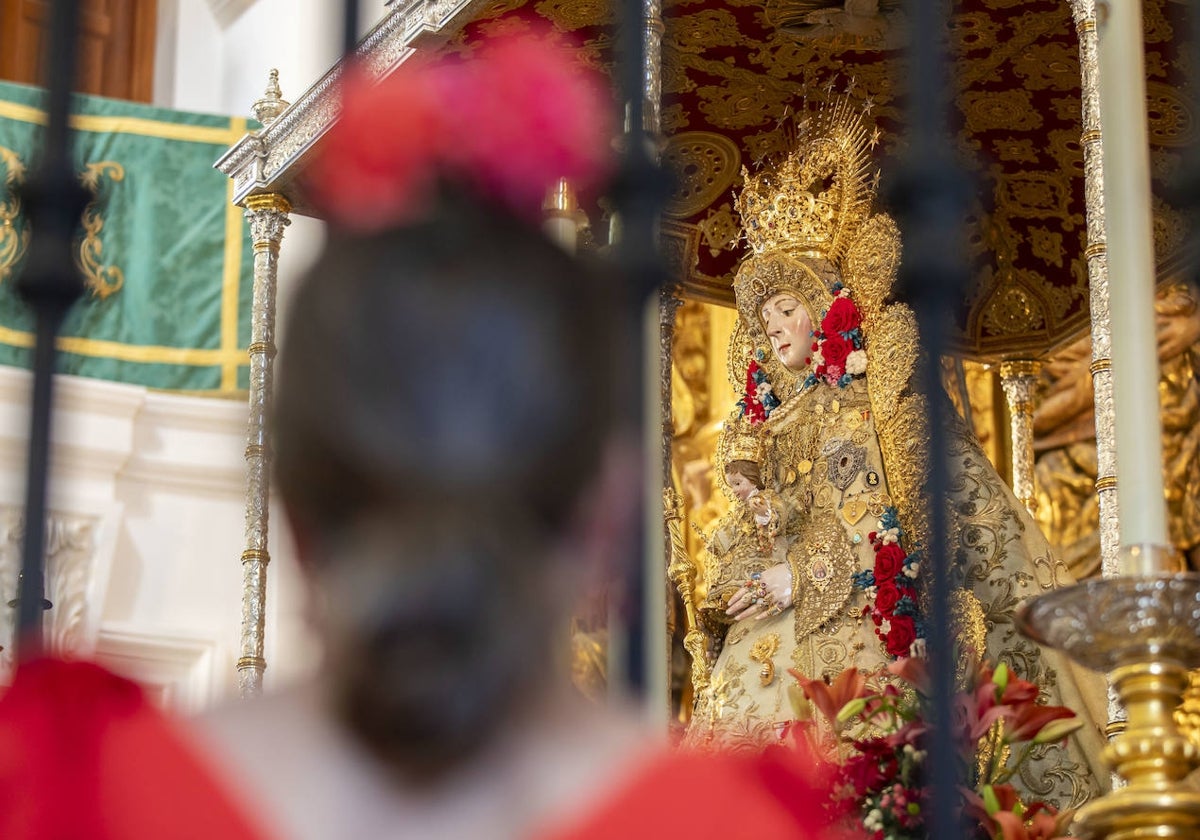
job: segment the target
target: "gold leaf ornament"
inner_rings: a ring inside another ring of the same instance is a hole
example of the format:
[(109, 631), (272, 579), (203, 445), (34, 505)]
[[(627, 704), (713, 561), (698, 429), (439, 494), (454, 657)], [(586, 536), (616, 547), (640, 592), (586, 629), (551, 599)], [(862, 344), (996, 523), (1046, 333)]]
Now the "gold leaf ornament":
[(88, 163), (79, 180), (93, 194), (93, 199), (85, 209), (81, 222), (84, 233), (76, 258), (76, 265), (83, 275), (87, 286), (94, 296), (102, 301), (120, 290), (124, 283), (124, 272), (119, 266), (102, 264), (103, 242), (100, 237), (105, 221), (95, 202), (101, 178), (107, 177), (115, 182), (123, 181), (125, 174), (123, 166), (113, 160)]
[(0, 145), (0, 162), (4, 168), (3, 182), (5, 189), (4, 199), (0, 201), (0, 283), (11, 276), (17, 263), (23, 258), (30, 240), (30, 232), (28, 228), (22, 230), (18, 229), (16, 222), (21, 213), (21, 203), (17, 190), (24, 181), (25, 165), (15, 151)]

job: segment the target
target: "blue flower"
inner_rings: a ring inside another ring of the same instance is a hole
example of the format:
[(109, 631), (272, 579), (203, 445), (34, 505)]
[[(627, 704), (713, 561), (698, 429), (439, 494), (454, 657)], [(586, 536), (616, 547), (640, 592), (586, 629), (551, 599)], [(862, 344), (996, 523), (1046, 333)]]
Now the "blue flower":
[(897, 602), (893, 611), (895, 615), (900, 615), (915, 616), (918, 614), (916, 602), (912, 597), (906, 594), (900, 597)]
[(836, 280), (830, 287), (831, 291), (834, 295), (838, 294), (844, 287), (842, 282)]
[(855, 587), (861, 589), (865, 589), (875, 585), (875, 578), (873, 570), (868, 569), (860, 571), (853, 575), (852, 580)]

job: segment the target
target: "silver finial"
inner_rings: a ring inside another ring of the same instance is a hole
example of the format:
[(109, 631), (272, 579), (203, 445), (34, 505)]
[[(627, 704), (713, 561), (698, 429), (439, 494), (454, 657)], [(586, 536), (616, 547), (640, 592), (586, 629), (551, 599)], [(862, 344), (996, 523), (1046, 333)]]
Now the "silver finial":
[(275, 120), (291, 104), (287, 101), (283, 100), (278, 80), (279, 74), (277, 69), (270, 69), (269, 80), (263, 97), (255, 101), (253, 105), (253, 111), (257, 120), (265, 127)]

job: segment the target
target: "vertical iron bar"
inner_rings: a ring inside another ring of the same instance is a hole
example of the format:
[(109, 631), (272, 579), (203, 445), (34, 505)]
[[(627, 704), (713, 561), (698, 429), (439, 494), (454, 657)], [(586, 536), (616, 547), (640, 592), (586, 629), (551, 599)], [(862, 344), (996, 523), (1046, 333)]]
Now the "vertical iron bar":
[(47, 120), (41, 159), (23, 193), (32, 235), (28, 264), (17, 282), (17, 289), (34, 311), (36, 323), (25, 512), (25, 534), (18, 600), (17, 647), (22, 661), (39, 655), (42, 649), (42, 623), (44, 604), (44, 550), (54, 366), (56, 354), (55, 337), (71, 305), (82, 292), (82, 283), (70, 253), (72, 239), (87, 197), (75, 174), (70, 154), (68, 115), (76, 68), (76, 47), (79, 0), (54, 0), (43, 73), (48, 87)]
[(358, 42), (359, 22), (359, 5), (358, 0), (343, 0), (343, 35), (342, 50), (344, 57), (348, 60), (353, 56)]
[[(945, 82), (950, 76), (943, 41), (948, 31), (943, 4), (935, 0), (910, 0), (907, 103), (908, 125), (907, 150), (891, 191), (905, 242), (905, 256), (900, 269), (900, 285), (919, 318), (924, 355), (920, 382), (928, 401), (930, 430), (945, 429), (949, 418), (941, 384), (940, 359), (947, 347), (954, 303), (965, 288), (965, 261), (961, 246), (961, 220), (965, 214), (964, 177), (954, 162), (953, 146), (946, 141), (948, 104)], [(933, 724), (929, 749), (929, 769), (933, 800), (926, 830), (934, 838), (966, 837), (956, 813), (960, 772), (952, 724), (954, 660), (949, 609), (951, 559), (946, 542), (949, 480), (947, 453), (935, 436), (930, 445), (927, 495), (931, 508), (929, 544), (919, 548), (925, 553), (922, 578), (929, 584), (928, 653), (931, 675), (930, 718)]]
[[(627, 334), (640, 350), (630, 367), (634, 371), (623, 403), (626, 429), (636, 430), (644, 423), (646, 372), (644, 353), (645, 315), (649, 299), (662, 287), (665, 279), (657, 248), (660, 211), (665, 194), (662, 174), (650, 151), (644, 118), (643, 74), (646, 54), (644, 12), (644, 0), (621, 0), (618, 11), (620, 53), (616, 73), (620, 102), (624, 103), (626, 128), (624, 153), (614, 188), (614, 206), (621, 221), (619, 241), (615, 243), (614, 257), (628, 279)], [(645, 601), (644, 537), (656, 524), (643, 520), (636, 536), (638, 549), (633, 555), (639, 562), (629, 565), (623, 608), (626, 620), (625, 677), (629, 691), (639, 697), (647, 690), (647, 667), (662, 667), (656, 650), (648, 659), (645, 647), (646, 624)], [(663, 568), (663, 597), (666, 597), (666, 576)], [(647, 510), (644, 499), (640, 509)], [(644, 434), (635, 439), (645, 440)]]

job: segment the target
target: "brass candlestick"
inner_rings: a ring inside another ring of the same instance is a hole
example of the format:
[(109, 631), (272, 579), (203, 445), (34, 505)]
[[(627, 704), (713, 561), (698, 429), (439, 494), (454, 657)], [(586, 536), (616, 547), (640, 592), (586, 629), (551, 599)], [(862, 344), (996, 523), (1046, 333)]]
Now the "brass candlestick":
[(1127, 784), (1086, 805), (1076, 815), (1073, 828), (1084, 840), (1141, 840), (1145, 838), (1200, 838), (1200, 793), (1188, 789), (1180, 783), (1200, 762), (1200, 748), (1180, 732), (1174, 716), (1189, 681), (1188, 670), (1200, 667), (1200, 574), (1163, 574), (1088, 581), (1031, 599), (1017, 614), (1017, 625), (1024, 634), (1044, 645), (1056, 648), (1084, 666), (1107, 673), (1127, 712), (1126, 726), (1105, 748), (1105, 759)]

